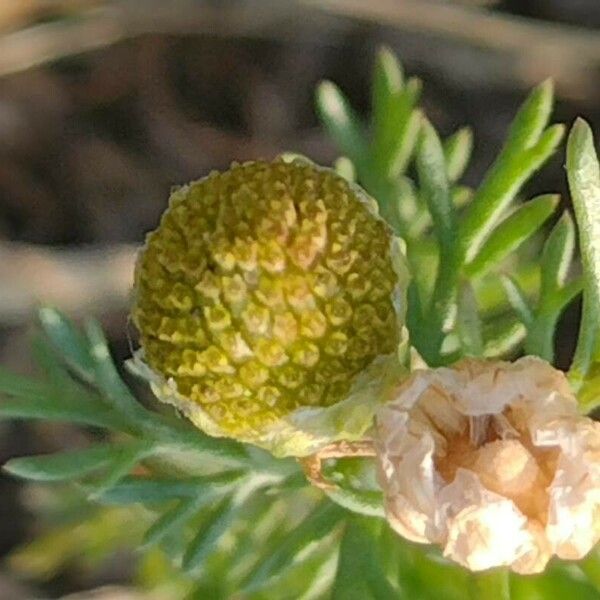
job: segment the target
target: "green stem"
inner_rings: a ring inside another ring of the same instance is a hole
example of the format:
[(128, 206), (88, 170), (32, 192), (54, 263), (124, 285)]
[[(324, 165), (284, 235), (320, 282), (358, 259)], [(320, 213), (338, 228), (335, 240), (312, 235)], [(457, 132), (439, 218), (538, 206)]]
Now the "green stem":
[(508, 570), (504, 569), (494, 569), (477, 573), (473, 573), (471, 577), (470, 596), (473, 600), (510, 600), (510, 583)]

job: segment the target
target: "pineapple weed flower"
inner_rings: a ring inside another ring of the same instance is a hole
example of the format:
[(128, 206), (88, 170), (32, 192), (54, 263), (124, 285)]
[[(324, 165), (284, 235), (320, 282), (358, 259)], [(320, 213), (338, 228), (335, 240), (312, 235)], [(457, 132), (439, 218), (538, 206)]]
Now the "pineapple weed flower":
[(439, 544), (447, 557), (474, 571), (503, 566), (523, 574), (541, 572), (553, 554), (564, 559), (581, 559), (600, 539), (600, 424), (579, 415), (575, 398), (564, 375), (540, 359), (526, 356), (513, 363), (467, 359), (451, 368), (417, 371), (400, 387), (393, 401), (381, 408), (377, 417), (377, 445), (381, 484), (384, 490), (386, 513), (390, 524), (401, 535), (415, 542)]
[(287, 161), (235, 163), (227, 172), (216, 173), (175, 191), (158, 228), (149, 234), (137, 264), (133, 319), (140, 332), (142, 351), (139, 357), (149, 368), (147, 373), (158, 399), (175, 405), (200, 428), (213, 436), (225, 436), (260, 445), (279, 455), (303, 456), (336, 439), (359, 439), (372, 422), (373, 409), (386, 371), (398, 368), (397, 351), (403, 321), (406, 269), (395, 239), (386, 223), (377, 215), (376, 205), (364, 192), (330, 170), (302, 161)]

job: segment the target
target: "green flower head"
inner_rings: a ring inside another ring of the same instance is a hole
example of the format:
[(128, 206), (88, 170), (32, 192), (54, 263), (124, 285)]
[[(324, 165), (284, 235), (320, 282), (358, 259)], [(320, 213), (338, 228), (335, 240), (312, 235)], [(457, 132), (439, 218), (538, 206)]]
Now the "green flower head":
[(377, 387), (394, 366), (403, 325), (405, 276), (404, 261), (390, 230), (364, 192), (333, 172), (304, 161), (235, 163), (227, 172), (216, 173), (175, 191), (157, 229), (149, 234), (137, 264), (133, 318), (140, 333), (143, 360), (157, 396), (181, 409), (194, 423), (209, 434), (230, 437), (264, 446), (279, 454), (302, 455), (340, 436), (359, 436), (370, 425)]

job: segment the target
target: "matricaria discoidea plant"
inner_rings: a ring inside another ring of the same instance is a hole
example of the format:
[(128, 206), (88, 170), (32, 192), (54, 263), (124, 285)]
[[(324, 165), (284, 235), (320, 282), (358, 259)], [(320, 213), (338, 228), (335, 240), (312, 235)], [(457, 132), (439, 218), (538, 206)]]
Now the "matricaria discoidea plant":
[[(343, 155), (332, 170), (299, 158), (240, 162), (174, 190), (161, 220), (140, 250), (134, 276), (131, 314), (140, 345), (126, 365), (147, 384), (160, 402), (139, 403), (121, 376), (97, 323), (89, 320), (80, 331), (54, 308), (39, 311), (43, 336), (35, 348), (49, 379), (36, 381), (0, 370), (0, 417), (74, 421), (90, 427), (90, 447), (47, 456), (15, 458), (5, 465), (9, 473), (41, 481), (71, 481), (100, 504), (146, 505), (134, 520), (138, 527), (153, 519), (142, 540), (146, 548), (156, 544), (181, 574), (188, 597), (268, 599), (291, 598), (459, 600), (550, 598), (559, 589), (583, 600), (597, 598), (600, 582), (600, 426), (592, 413), (600, 404), (600, 176), (591, 130), (582, 120), (573, 126), (567, 146), (567, 170), (575, 219), (567, 212), (555, 220), (544, 241), (543, 228), (560, 206), (558, 195), (548, 193), (520, 203), (521, 187), (559, 146), (565, 127), (549, 124), (554, 91), (549, 81), (534, 89), (521, 108), (497, 158), (476, 190), (459, 183), (472, 151), (472, 134), (467, 127), (442, 140), (417, 105), (421, 82), (405, 77), (394, 55), (384, 49), (378, 57), (373, 84), (373, 117), (366, 128), (334, 84), (325, 81), (316, 92), (319, 116)], [(564, 309), (583, 291), (581, 328), (568, 372), (555, 368), (556, 328)], [(576, 223), (579, 227), (580, 264), (575, 267)]]

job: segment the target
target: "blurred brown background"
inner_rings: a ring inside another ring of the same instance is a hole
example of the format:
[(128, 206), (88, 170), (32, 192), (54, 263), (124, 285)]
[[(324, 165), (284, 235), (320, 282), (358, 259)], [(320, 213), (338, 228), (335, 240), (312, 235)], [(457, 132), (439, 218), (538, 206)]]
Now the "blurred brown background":
[[(336, 154), (319, 127), (313, 109), (313, 91), (320, 78), (334, 79), (364, 113), (368, 108), (370, 73), (376, 47), (385, 42), (398, 53), (407, 71), (424, 79), (424, 109), (443, 134), (469, 123), (475, 131), (475, 152), (466, 182), (476, 183), (499, 148), (510, 119), (529, 88), (550, 75), (555, 79), (557, 94), (555, 120), (570, 124), (577, 114), (586, 117), (598, 133), (600, 122), (600, 0), (461, 0), (438, 2), (423, 0), (112, 0), (0, 0), (0, 364), (25, 372), (30, 368), (26, 336), (36, 301), (43, 300), (57, 304), (75, 316), (92, 312), (104, 322), (119, 357), (127, 356), (126, 311), (134, 252), (163, 210), (171, 187), (227, 166), (233, 159), (270, 158), (284, 150), (298, 151), (328, 165)], [(129, 571), (121, 566), (94, 577), (73, 571), (37, 590), (17, 581), (8, 567), (0, 568), (0, 598), (53, 597), (108, 582), (126, 583)], [(0, 424), (0, 464), (8, 456), (79, 444), (79, 435), (68, 428)], [(23, 502), (20, 485), (6, 478), (0, 480), (0, 555), (34, 535), (36, 521)], [(566, 191), (561, 153), (535, 179), (527, 192)]]

